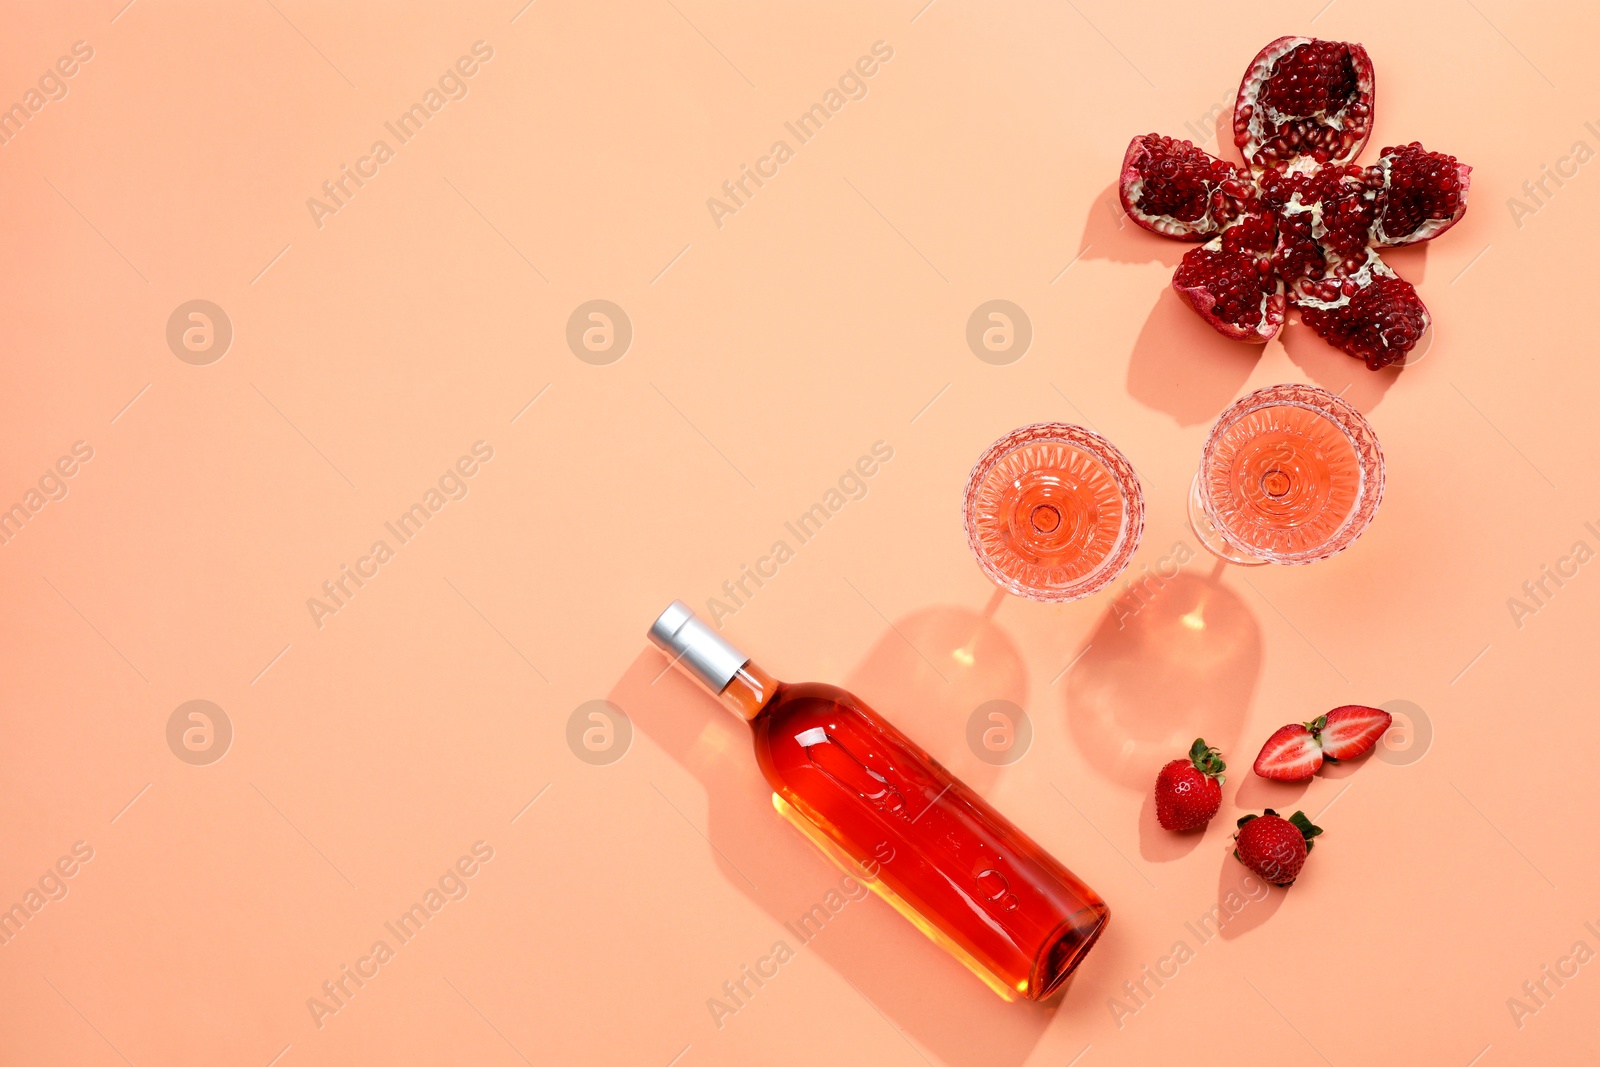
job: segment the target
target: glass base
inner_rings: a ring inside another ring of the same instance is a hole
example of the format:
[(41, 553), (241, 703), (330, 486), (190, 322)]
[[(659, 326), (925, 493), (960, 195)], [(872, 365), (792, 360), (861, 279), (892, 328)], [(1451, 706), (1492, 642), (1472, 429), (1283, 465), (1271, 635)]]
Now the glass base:
[(1206, 515), (1200, 493), (1200, 476), (1198, 472), (1192, 481), (1188, 504), (1188, 515), (1191, 528), (1204, 547), (1214, 555), (1228, 562), (1244, 566), (1265, 566), (1269, 561), (1246, 554), (1226, 541)]

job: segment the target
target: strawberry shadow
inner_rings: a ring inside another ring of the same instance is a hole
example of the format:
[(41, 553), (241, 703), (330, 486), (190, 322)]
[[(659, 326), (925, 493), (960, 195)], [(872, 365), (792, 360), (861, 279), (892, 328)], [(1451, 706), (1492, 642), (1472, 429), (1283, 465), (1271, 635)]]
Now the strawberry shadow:
[(1344, 779), (1358, 772), (1361, 766), (1367, 762), (1370, 753), (1360, 757), (1335, 761), (1326, 761), (1317, 773), (1317, 777), (1332, 780)]
[(1287, 816), (1301, 803), (1313, 779), (1300, 782), (1280, 782), (1260, 777), (1248, 768), (1255, 754), (1242, 754), (1240, 762), (1244, 770), (1234, 797), (1235, 806), (1245, 812), (1260, 814), (1265, 808), (1271, 808)]
[(1319, 779), (1333, 781), (1345, 779), (1357, 773), (1370, 757), (1370, 753), (1352, 760), (1326, 760), (1313, 777), (1301, 782), (1280, 782), (1264, 778), (1246, 770), (1234, 795), (1233, 804), (1241, 810), (1258, 814), (1266, 808), (1271, 808), (1286, 816), (1305, 804), (1305, 796)]
[(1206, 828), (1183, 832), (1170, 831), (1160, 826), (1156, 813), (1156, 804), (1153, 790), (1148, 790), (1145, 795), (1139, 818), (1140, 855), (1147, 861), (1163, 863), (1174, 861), (1190, 854), (1208, 835), (1209, 826), (1216, 823), (1216, 819)]
[(1226, 940), (1237, 939), (1265, 924), (1283, 904), (1288, 889), (1272, 886), (1234, 858), (1230, 839), (1222, 854), (1216, 906), (1210, 914), (1212, 918), (1210, 927), (1204, 920), (1198, 924), (1202, 930), (1213, 929)]

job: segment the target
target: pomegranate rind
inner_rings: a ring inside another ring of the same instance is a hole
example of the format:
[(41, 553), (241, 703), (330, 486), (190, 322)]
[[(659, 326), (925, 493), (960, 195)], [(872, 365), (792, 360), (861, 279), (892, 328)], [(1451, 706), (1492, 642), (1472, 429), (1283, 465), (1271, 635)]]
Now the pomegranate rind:
[[(1190, 222), (1165, 214), (1152, 214), (1142, 209), (1141, 204), (1147, 184), (1158, 179), (1149, 176), (1154, 157), (1150, 145), (1151, 139), (1160, 139), (1158, 134), (1134, 136), (1126, 152), (1119, 181), (1119, 195), (1124, 211), (1138, 226), (1162, 235), (1186, 241), (1203, 241), (1220, 230), (1223, 224), (1213, 217), (1210, 209), (1195, 222)], [(1189, 142), (1179, 141), (1215, 164), (1232, 167)]]
[[(1270, 159), (1261, 156), (1267, 139), (1269, 118), (1261, 97), (1280, 60), (1304, 44), (1327, 43), (1311, 37), (1283, 36), (1265, 46), (1251, 62), (1241, 82), (1234, 109), (1235, 143), (1252, 169), (1258, 172), (1268, 166), (1285, 167), (1304, 153), (1292, 152)], [(1358, 157), (1370, 138), (1374, 122), (1375, 74), (1370, 57), (1361, 44), (1337, 41), (1348, 49), (1356, 80), (1355, 96), (1338, 112), (1331, 114), (1325, 112), (1304, 116), (1275, 116), (1279, 118), (1312, 119), (1322, 126), (1352, 133), (1351, 139), (1339, 151), (1329, 152), (1327, 162), (1344, 165)], [(1359, 114), (1346, 114), (1358, 105), (1365, 110)]]
[[(1173, 277), (1172, 286), (1200, 317), (1226, 338), (1247, 343), (1264, 344), (1274, 338), (1282, 328), (1286, 315), (1286, 297), (1282, 281), (1269, 275), (1262, 275), (1257, 268), (1257, 258), (1247, 253), (1226, 251), (1223, 247), (1223, 237), (1219, 237), (1185, 254)], [(1216, 313), (1220, 298), (1207, 283), (1194, 275), (1214, 276), (1219, 261), (1242, 275), (1253, 274), (1259, 278), (1272, 278), (1272, 286), (1260, 289), (1260, 320), (1253, 324), (1233, 322)]]

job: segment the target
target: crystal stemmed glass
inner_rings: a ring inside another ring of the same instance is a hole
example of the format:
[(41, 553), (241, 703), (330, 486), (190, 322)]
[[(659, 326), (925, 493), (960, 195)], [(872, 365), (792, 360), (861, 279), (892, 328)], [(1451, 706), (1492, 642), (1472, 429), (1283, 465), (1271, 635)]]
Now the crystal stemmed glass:
[(1269, 563), (1300, 565), (1326, 559), (1350, 546), (1370, 524), (1384, 491), (1383, 453), (1372, 427), (1354, 407), (1336, 395), (1310, 385), (1284, 384), (1261, 389), (1240, 399), (1221, 414), (1205, 442), (1198, 472), (1192, 484), (1188, 511), (1191, 525), (1204, 546), (1224, 560), (1248, 566)]
[(1123, 454), (1101, 435), (1067, 423), (1042, 423), (1021, 427), (992, 444), (972, 469), (965, 491), (964, 517), (969, 543), (982, 570), (1002, 589), (1031, 599), (1058, 602), (1078, 600), (1106, 586), (1126, 567), (1142, 535), (1144, 507), (1139, 479)]

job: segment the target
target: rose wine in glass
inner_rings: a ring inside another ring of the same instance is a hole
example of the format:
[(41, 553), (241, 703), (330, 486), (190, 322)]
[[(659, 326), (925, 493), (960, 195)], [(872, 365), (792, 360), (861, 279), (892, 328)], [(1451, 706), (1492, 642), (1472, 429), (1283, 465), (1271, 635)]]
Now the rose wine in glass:
[(652, 625), (649, 639), (751, 726), (756, 759), (773, 791), (773, 806), (822, 850), (1006, 999), (1043, 1000), (1058, 990), (1102, 932), (1110, 914), (1102, 899), (1041, 847), (863, 701), (843, 689), (820, 683), (779, 683), (677, 600)]
[(1360, 412), (1339, 397), (1312, 386), (1285, 383), (1251, 393), (1221, 413), (1204, 446), (1200, 468), (1190, 491), (1190, 524), (1207, 548), (1223, 559), (1240, 564), (1306, 564), (1327, 558), (1347, 548), (1369, 525), (1381, 500), (1384, 484), (1383, 456), (1375, 433)]
[(1066, 423), (1043, 423), (1021, 427), (992, 444), (973, 468), (965, 492), (964, 518), (969, 543), (982, 569), (1000, 588), (1031, 599), (1062, 602), (1081, 599), (1106, 586), (1126, 567), (1142, 535), (1144, 509), (1140, 482), (1124, 455), (1100, 435)]

